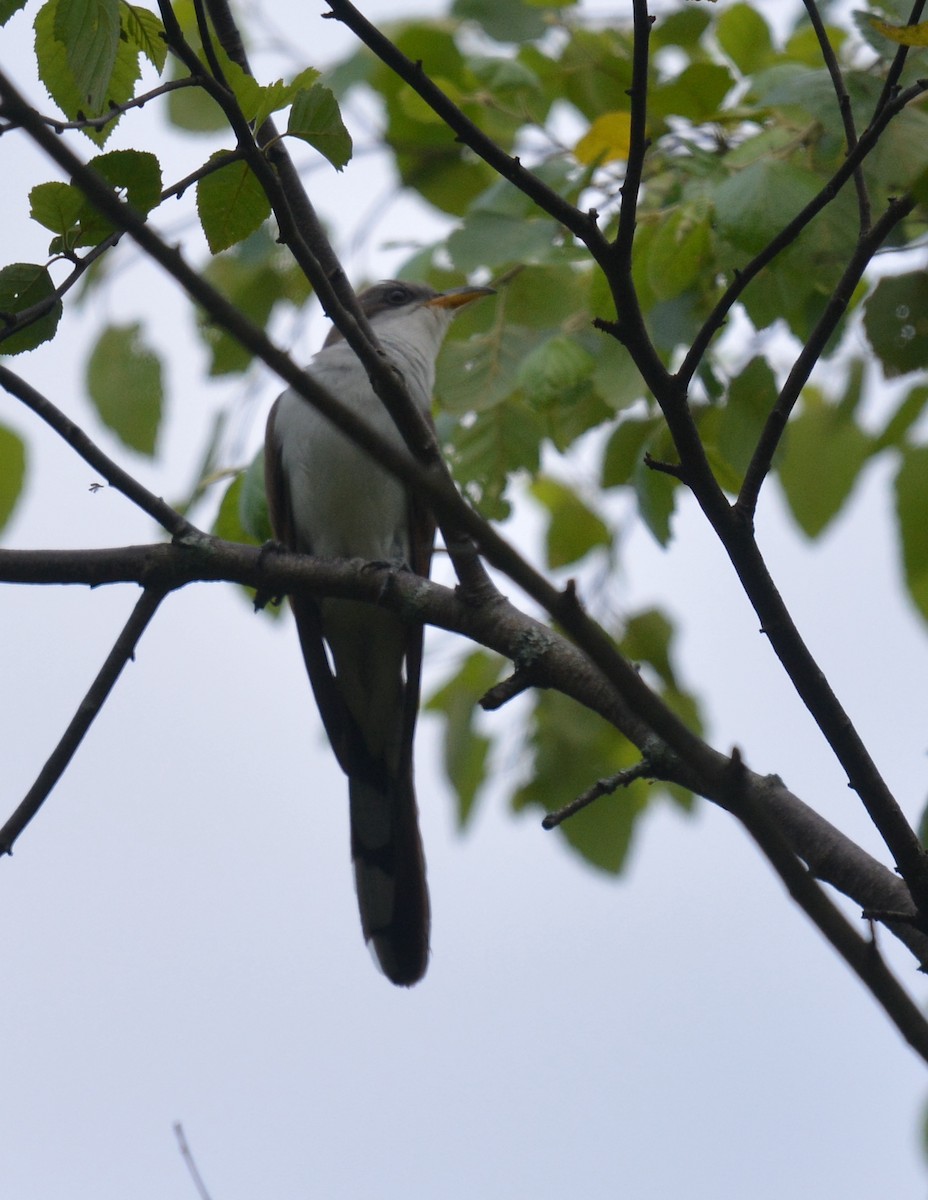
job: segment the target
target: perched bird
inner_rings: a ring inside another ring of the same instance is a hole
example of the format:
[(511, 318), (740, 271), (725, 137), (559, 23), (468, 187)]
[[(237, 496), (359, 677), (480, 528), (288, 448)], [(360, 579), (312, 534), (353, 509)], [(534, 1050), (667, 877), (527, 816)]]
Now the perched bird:
[[(413, 741), (419, 702), (423, 628), (391, 612), (360, 601), (292, 596), (291, 601), (307, 671), (331, 746), (349, 781), (351, 848), (363, 932), (387, 978), (408, 987), (422, 978), (428, 962), (430, 910), (413, 777)], [(327, 558), (354, 558), (395, 563), (427, 577), (436, 526), (430, 514), (409, 490), (295, 392), (287, 390), (277, 400), (268, 419), (265, 444), (265, 479), (274, 536), (290, 549)], [(469, 286), (439, 293), (426, 286), (386, 280), (359, 294), (359, 300), (378, 340), (403, 375), (409, 395), (423, 414), (430, 415), (436, 356), (454, 315), (465, 305), (493, 290)], [(334, 328), (307, 369), (325, 388), (392, 443), (403, 446), (402, 437), (351, 348)]]

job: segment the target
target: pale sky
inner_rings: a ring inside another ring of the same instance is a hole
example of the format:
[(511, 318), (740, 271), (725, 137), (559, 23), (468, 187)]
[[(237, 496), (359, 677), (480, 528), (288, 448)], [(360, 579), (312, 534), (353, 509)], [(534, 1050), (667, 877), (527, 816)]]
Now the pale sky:
[[(432, 962), (425, 982), (411, 991), (394, 990), (374, 969), (360, 936), (348, 854), (346, 787), (321, 734), (291, 623), (258, 619), (231, 587), (200, 585), (170, 598), (65, 777), (0, 871), (1, 1022), (6, 1034), (0, 1077), (0, 1146), (4, 1195), (14, 1200), (195, 1198), (171, 1128), (181, 1120), (213, 1200), (497, 1197), (764, 1200), (924, 1195), (917, 1125), (928, 1091), (925, 1071), (860, 985), (791, 902), (735, 822), (705, 802), (689, 821), (662, 804), (644, 822), (629, 871), (618, 881), (590, 872), (534, 815), (512, 818), (505, 797), (522, 764), (509, 737), (495, 764), (497, 778), (465, 837), (456, 833), (453, 801), (439, 767), (438, 724), (424, 717), (418, 741), (418, 786), (434, 913)], [(802, 629), (908, 813), (917, 819), (928, 791), (928, 738), (919, 686), (928, 675), (927, 631), (900, 592), (888, 467), (872, 467), (846, 513), (820, 545), (800, 543), (773, 486), (765, 491), (759, 522), (763, 544)], [(778, 772), (797, 793), (885, 861), (857, 803), (771, 654), (722, 554), (692, 506), (682, 508), (666, 554), (640, 529), (630, 535), (607, 599), (621, 613), (659, 602), (682, 621), (679, 660), (683, 679), (703, 697), (715, 747), (738, 745), (752, 768)], [(67, 316), (55, 343), (11, 363), (155, 490), (171, 499), (189, 484), (212, 413), (243, 385), (202, 386), (203, 356), (176, 291), (125, 246), (116, 284), (94, 294), (95, 313)], [(2, 809), (11, 810), (36, 776), (137, 598), (137, 589), (2, 588)], [(0, 419), (29, 440), (29, 490), (4, 538), (9, 547), (107, 546), (154, 540), (152, 524), (113, 491), (89, 492), (94, 473), (3, 394)], [(131, 455), (96, 425), (82, 393), (86, 338), (103, 320), (144, 319), (151, 339), (169, 359), (170, 419), (155, 467)], [(2, 262), (41, 260), (47, 237), (25, 221), (24, 186), (56, 175), (14, 136), (3, 138)], [(341, 175), (320, 168), (309, 182), (343, 249), (387, 180), (373, 158)], [(348, 258), (353, 275), (388, 275), (403, 256), (383, 243), (441, 227), (408, 202), (391, 207), (374, 242)], [(274, 17), (320, 66), (346, 43), (317, 5), (278, 3)], [(28, 7), (0, 35), (3, 67), (28, 89)], [(264, 379), (238, 413), (242, 454), (256, 447), (275, 385)], [(459, 642), (431, 633), (427, 691), (450, 672)], [(209, 142), (176, 142), (164, 175), (178, 178), (205, 156)], [(899, 976), (923, 1002), (927, 985), (883, 937)], [(174, 231), (196, 261), (200, 245), (181, 221)], [(316, 319), (298, 348), (308, 355), (324, 334)], [(537, 525), (531, 513), (520, 517), (520, 544), (531, 543)], [(380, 0), (363, 6), (373, 16), (412, 8)], [(513, 729), (505, 712), (487, 727)]]

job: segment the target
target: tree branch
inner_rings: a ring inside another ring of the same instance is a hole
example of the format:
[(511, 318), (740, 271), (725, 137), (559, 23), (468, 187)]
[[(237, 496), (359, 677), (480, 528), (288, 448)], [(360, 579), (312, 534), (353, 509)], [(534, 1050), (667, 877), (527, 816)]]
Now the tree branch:
[(136, 604), (132, 613), (62, 737), (24, 798), (0, 830), (0, 855), (11, 854), (14, 843), (38, 812), (53, 788), (67, 768), (91, 725), (109, 696), (125, 665), (134, 655), (136, 645), (156, 612), (166, 593), (156, 589), (146, 589)]
[(729, 312), (751, 282), (775, 257), (796, 240), (817, 214), (830, 203), (864, 160), (876, 147), (883, 131), (893, 118), (915, 99), (928, 91), (928, 82), (922, 81), (898, 94), (892, 102), (885, 105), (860, 137), (855, 147), (816, 196), (752, 259), (737, 271), (736, 277), (716, 304), (693, 341), (677, 373), (677, 380), (688, 386), (713, 338), (724, 324)]
[(705, 755), (713, 769), (701, 777), (689, 763), (667, 750), (640, 715), (627, 706), (596, 664), (561, 635), (499, 598), (493, 605), (474, 606), (452, 589), (374, 564), (319, 559), (231, 543), (204, 535), (199, 541), (92, 550), (0, 550), (0, 583), (96, 586), (135, 582), (160, 595), (195, 582), (233, 582), (273, 595), (293, 593), (363, 600), (468, 638), (516, 662), (524, 661), (531, 646), (531, 669), (535, 686), (557, 689), (604, 718), (637, 746), (649, 763), (652, 776), (682, 785), (735, 812), (735, 803), (749, 802), (769, 817), (794, 852), (806, 862), (811, 872), (869, 910), (905, 916), (884, 922), (927, 968), (928, 938), (910, 919), (916, 912), (905, 883), (789, 791), (776, 776), (761, 776), (741, 766), (737, 777), (738, 791), (733, 793), (731, 760), (703, 744)]
[(609, 258), (610, 245), (589, 213), (583, 212), (562, 197), (521, 164), (520, 159), (509, 155), (471, 121), (428, 76), (426, 64), (411, 61), (379, 30), (368, 21), (349, 0), (327, 0), (331, 11), (328, 15), (346, 25), (378, 58), (411, 87), (454, 133), (458, 140), (472, 149), (479, 157), (571, 232), (588, 248), (596, 261), (602, 264)]
[(855, 290), (876, 251), (892, 230), (916, 205), (911, 196), (890, 202), (885, 213), (866, 235), (861, 236), (850, 260), (813, 330), (796, 360), (771, 412), (768, 417), (749, 464), (735, 506), (735, 515), (746, 522), (752, 521), (763, 482), (771, 468), (773, 459), (792, 411), (815, 366), (845, 313)]
[[(824, 63), (832, 80), (845, 133), (848, 154), (854, 150), (858, 140), (850, 96), (845, 85), (843, 76), (820, 13), (816, 0), (802, 0), (817, 38)], [(859, 230), (862, 235), (869, 231), (871, 220), (871, 210), (870, 201), (861, 167), (858, 165), (853, 174), (858, 204)]]

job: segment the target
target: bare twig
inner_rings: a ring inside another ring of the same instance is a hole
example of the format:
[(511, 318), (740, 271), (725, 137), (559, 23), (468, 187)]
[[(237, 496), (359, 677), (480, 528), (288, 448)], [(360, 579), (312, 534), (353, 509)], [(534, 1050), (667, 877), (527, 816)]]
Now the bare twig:
[(626, 273), (631, 271), (632, 248), (636, 225), (637, 204), (648, 143), (646, 131), (650, 33), (653, 17), (649, 14), (647, 0), (633, 0), (634, 42), (631, 93), (630, 145), (625, 178), (620, 190), (622, 198), (615, 242), (615, 255), (619, 270)]
[[(845, 85), (843, 76), (817, 4), (814, 0), (802, 0), (816, 35), (823, 60), (831, 78), (843, 124), (848, 154), (854, 150), (858, 140), (850, 96)], [(853, 176), (857, 197), (860, 234), (864, 234), (869, 230), (871, 221), (871, 209), (869, 196), (861, 167), (855, 169)]]
[(471, 121), (428, 76), (426, 63), (414, 62), (404, 55), (393, 42), (367, 20), (349, 0), (327, 0), (333, 17), (349, 27), (363, 43), (401, 79), (408, 83), (458, 138), (504, 178), (510, 182), (584, 243), (599, 263), (607, 262), (611, 246), (599, 229), (594, 216), (580, 210), (544, 183), (515, 157), (509, 155)]
[(724, 324), (729, 312), (748, 286), (766, 266), (799, 237), (815, 216), (831, 202), (878, 143), (883, 130), (907, 105), (928, 91), (928, 83), (920, 82), (898, 94), (881, 109), (869, 127), (861, 134), (855, 147), (815, 197), (752, 259), (737, 271), (735, 278), (717, 302), (693, 341), (676, 375), (680, 382), (688, 386), (713, 338)]
[(210, 1200), (210, 1195), (201, 1176), (190, 1148), (181, 1122), (175, 1122), (173, 1129), (178, 1144), (178, 1148), (201, 1200)]
[[(889, 70), (882, 90), (874, 109), (873, 121), (880, 117), (895, 96), (910, 48), (905, 45), (899, 45)], [(914, 0), (906, 25), (917, 24), (921, 19), (924, 10), (925, 0)]]
[(575, 799), (557, 811), (547, 814), (542, 821), (542, 828), (550, 830), (555, 828), (602, 797), (613, 793), (621, 787), (626, 787), (636, 780), (653, 774), (653, 767), (647, 759), (618, 772), (612, 776), (599, 779), (596, 783)]
[(735, 507), (736, 515), (745, 521), (752, 521), (762, 484), (768, 473), (791, 413), (826, 345), (847, 310), (855, 289), (877, 250), (893, 229), (916, 206), (912, 197), (903, 197), (890, 203), (885, 213), (859, 241), (841, 278), (834, 288), (823, 312), (797, 358), (768, 418), (748, 466)]
[(95, 718), (108, 698), (125, 665), (134, 655), (136, 645), (166, 594), (157, 589), (146, 589), (138, 601), (128, 621), (117, 639), (93, 683), (83, 699), (65, 732), (23, 800), (0, 830), (0, 854), (10, 854), (18, 837), (35, 816), (68, 766)]
[(4, 365), (0, 364), (0, 386), (23, 403), (48, 425), (112, 486), (150, 516), (176, 539), (204, 536), (182, 516), (161, 499), (153, 494), (104, 453), (83, 430), (43, 395)]

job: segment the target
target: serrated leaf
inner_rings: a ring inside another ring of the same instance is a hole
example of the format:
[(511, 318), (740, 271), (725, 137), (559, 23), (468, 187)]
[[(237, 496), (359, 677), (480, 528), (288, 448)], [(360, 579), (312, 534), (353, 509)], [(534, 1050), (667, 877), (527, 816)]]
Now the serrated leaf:
[(25, 447), (20, 437), (10, 429), (0, 425), (0, 531), (6, 526), (21, 495), (25, 479), (26, 467), (26, 456)]
[(0, 0), (0, 27), (6, 24), (13, 15), (25, 6), (27, 0)]
[[(35, 17), (35, 47), (39, 76), (50, 95), (68, 119), (77, 119), (80, 114), (91, 117), (103, 115), (131, 99), (140, 74), (138, 49), (128, 40), (120, 38), (117, 21), (115, 59), (109, 72), (108, 86), (93, 104), (76, 79), (70, 60), (69, 47), (57, 35), (59, 5), (65, 0), (47, 0)], [(117, 115), (100, 130), (89, 127), (81, 129), (85, 136), (98, 145), (104, 144), (121, 118)], [(74, 18), (73, 8), (69, 17), (62, 22), (66, 27)]]
[(529, 401), (539, 407), (571, 402), (589, 380), (596, 363), (595, 357), (574, 339), (566, 335), (558, 335), (546, 340), (523, 359), (518, 371), (518, 384)]
[(523, 468), (533, 474), (537, 470), (544, 430), (536, 414), (519, 399), (512, 397), (506, 402), (478, 414), (471, 424), (457, 430), (447, 449), (455, 477), (462, 485), (469, 499), (490, 519), (500, 520), (509, 515), (509, 505), (503, 498), (510, 476)]
[(0, 321), (0, 354), (13, 355), (32, 349), (54, 337), (62, 312), (62, 303), (55, 295), (55, 285), (46, 267), (38, 264), (19, 264), (10, 264), (0, 270), (0, 313), (12, 316), (23, 312), (44, 301), (50, 301), (50, 308), (44, 315), (16, 333), (5, 337), (6, 323)]
[(790, 422), (783, 452), (778, 467), (778, 475), (790, 509), (798, 525), (809, 538), (816, 538), (842, 509), (873, 449), (873, 441), (841, 407), (827, 404), (816, 390), (808, 389), (804, 395), (802, 412)]
[(102, 421), (127, 447), (149, 457), (153, 457), (162, 414), (163, 396), (161, 363), (157, 355), (144, 344), (139, 323), (123, 326), (110, 326), (101, 333), (88, 361), (86, 375), (88, 393)]
[(864, 305), (864, 326), (869, 342), (880, 360), (887, 375), (893, 377), (925, 367), (928, 363), (928, 279), (922, 270), (882, 279)]
[(613, 161), (625, 161), (629, 155), (631, 130), (630, 113), (626, 111), (612, 111), (601, 114), (595, 118), (588, 129), (574, 145), (573, 152), (578, 161), (586, 165), (597, 165)]
[(351, 158), (352, 150), (352, 139), (343, 122), (335, 94), (328, 88), (318, 83), (307, 89), (300, 90), (294, 98), (289, 117), (287, 133), (307, 142), (320, 152), (340, 172)]
[[(87, 165), (101, 175), (139, 215), (144, 217), (160, 202), (162, 184), (160, 163), (153, 153), (129, 149), (109, 152), (92, 157)], [(85, 198), (79, 214), (79, 227), (70, 241), (71, 246), (96, 246), (117, 228)]]
[(120, 38), (119, 0), (58, 0), (55, 11), (54, 32), (56, 39), (66, 47), (67, 60), (77, 92), (83, 104), (95, 113), (101, 111), (108, 94)]
[(156, 14), (145, 8), (125, 2), (120, 5), (120, 11), (124, 36), (148, 59), (160, 75), (164, 69), (168, 51), (163, 24)]
[(895, 481), (896, 510), (905, 580), (910, 596), (921, 615), (928, 621), (928, 512), (928, 446), (905, 447), (900, 468)]
[(243, 162), (232, 162), (201, 178), (197, 185), (197, 207), (202, 227), (211, 251), (215, 254), (243, 240), (256, 231), (271, 213), (270, 203), (260, 183), (248, 165)]
[(611, 547), (613, 538), (607, 525), (573, 490), (553, 478), (541, 476), (532, 483), (530, 492), (549, 514), (546, 536), (546, 552), (549, 568), (556, 569), (575, 563), (597, 547)]
[(491, 740), (477, 730), (475, 722), (478, 702), (500, 677), (504, 660), (484, 650), (479, 650), (466, 656), (452, 677), (428, 698), (424, 706), (426, 711), (442, 715), (445, 724), (443, 742), (443, 764), (447, 778), (454, 788), (458, 799), (458, 826), (462, 829), (467, 825), (473, 813), (477, 795), (486, 778), (486, 764)]
[(493, 408), (517, 391), (517, 372), (525, 356), (536, 347), (543, 336), (539, 331), (522, 329), (517, 326), (507, 326), (505, 332), (495, 328), (486, 333), (446, 343), (438, 360), (435, 393), (439, 405), (444, 411), (458, 415)]

